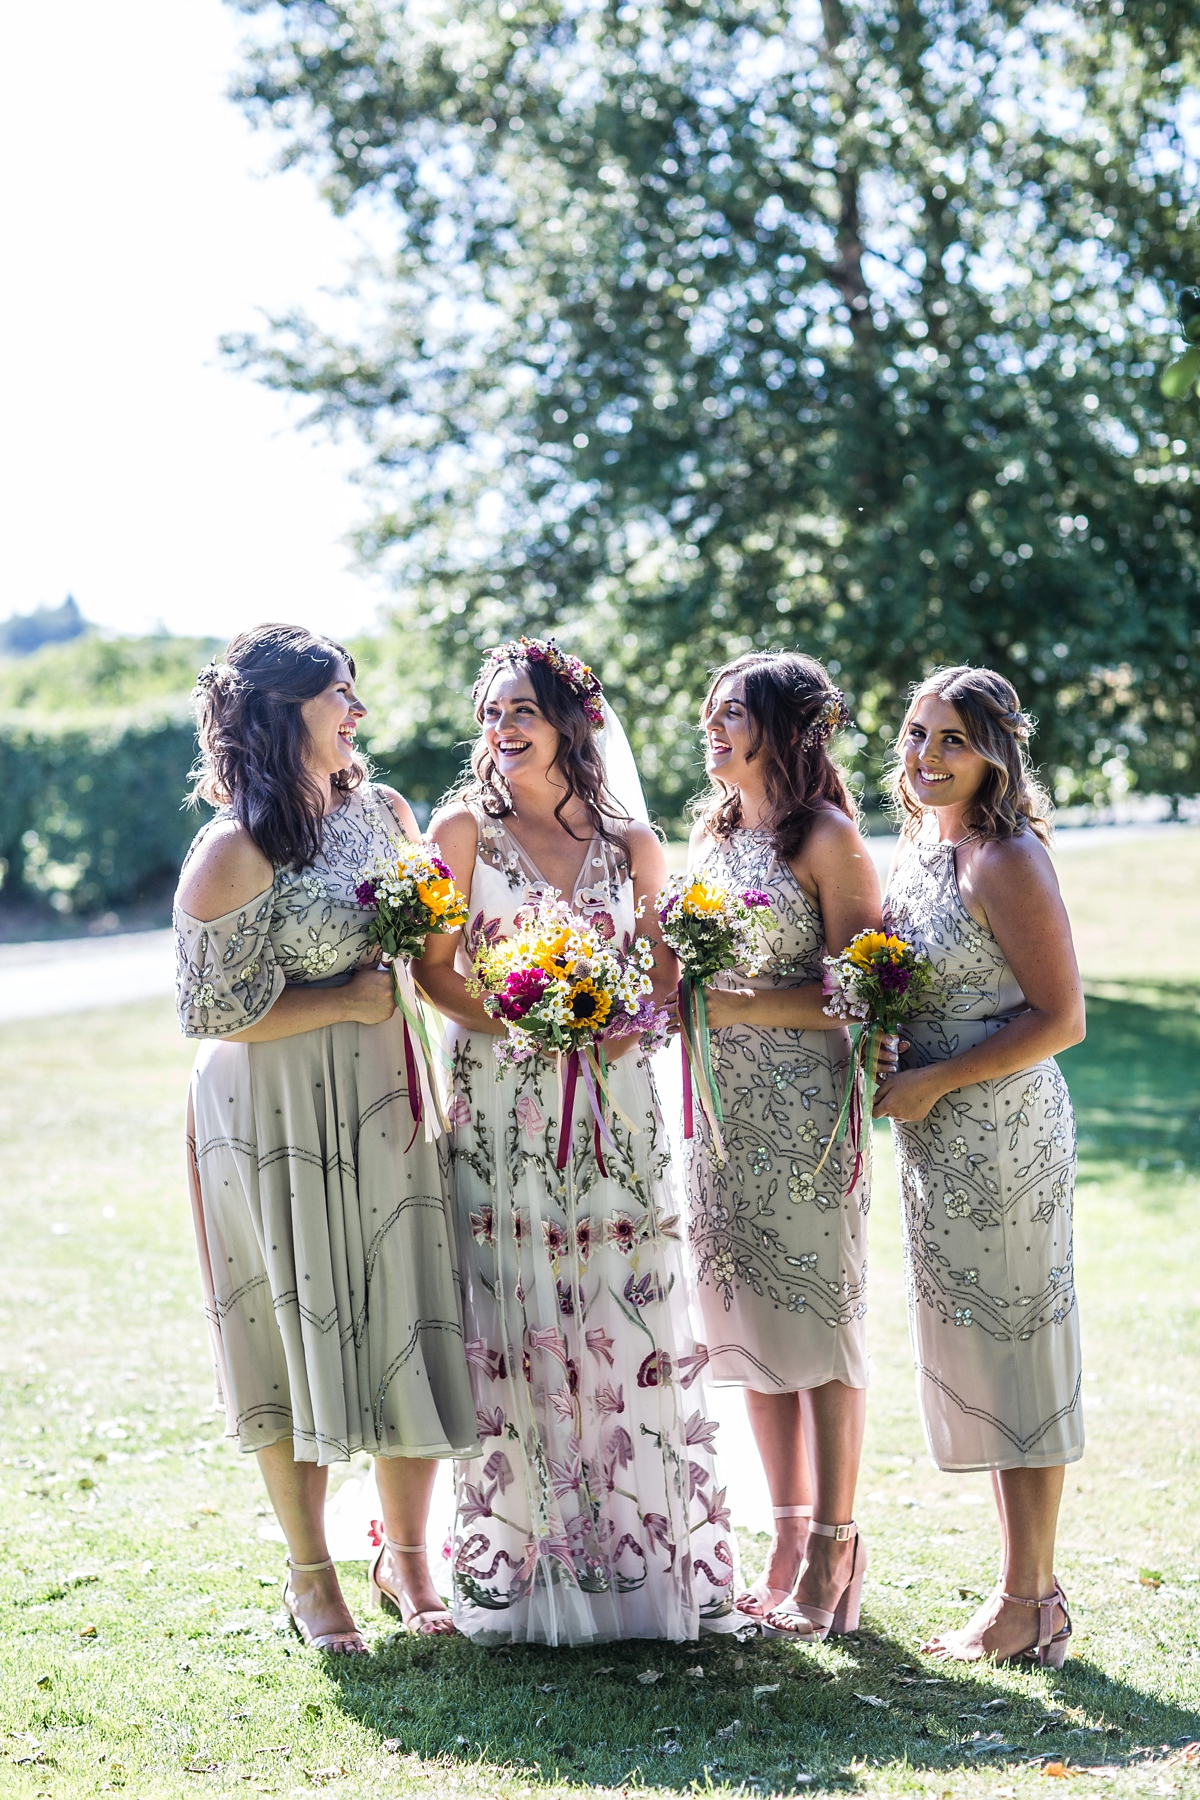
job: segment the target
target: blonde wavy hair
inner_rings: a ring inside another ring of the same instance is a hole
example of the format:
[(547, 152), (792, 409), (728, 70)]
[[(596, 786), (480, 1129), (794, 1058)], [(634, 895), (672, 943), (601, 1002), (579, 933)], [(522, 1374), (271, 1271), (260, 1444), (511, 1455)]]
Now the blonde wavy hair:
[(1052, 802), (1033, 771), (1027, 748), (1036, 724), (1021, 708), (1016, 690), (1007, 679), (994, 670), (962, 665), (937, 670), (914, 687), (894, 749), (896, 757), (886, 779), (905, 836), (915, 835), (925, 810), (909, 786), (901, 749), (920, 700), (933, 694), (957, 711), (970, 748), (990, 766), (965, 822), (984, 837), (1006, 839), (1030, 829), (1045, 845), (1050, 842)]

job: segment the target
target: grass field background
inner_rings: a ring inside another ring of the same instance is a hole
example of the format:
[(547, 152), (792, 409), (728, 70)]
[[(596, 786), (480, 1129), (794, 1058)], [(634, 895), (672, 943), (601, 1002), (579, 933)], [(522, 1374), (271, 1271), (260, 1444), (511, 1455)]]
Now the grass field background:
[[(917, 1422), (904, 1318), (895, 1187), (887, 1135), (879, 1134), (872, 1228), (872, 1344), (875, 1366), (859, 1515), (872, 1556), (862, 1631), (823, 1649), (734, 1641), (606, 1646), (590, 1652), (478, 1651), (464, 1643), (406, 1639), (366, 1611), (363, 1566), (346, 1565), (343, 1579), (375, 1646), (370, 1660), (343, 1666), (305, 1654), (280, 1623), (281, 1552), (256, 1536), (267, 1515), (254, 1465), (225, 1446), (214, 1414), (183, 1178), (181, 1115), (190, 1056), (166, 1001), (3, 1028), (0, 1038), (0, 1793), (33, 1796), (301, 1793), (531, 1796), (575, 1788), (1010, 1797), (1061, 1779), (1108, 1792), (1166, 1794), (1200, 1785), (1189, 1744), (1200, 1738), (1200, 1512), (1197, 1508), (1200, 1201), (1200, 938), (1195, 928), (1200, 832), (1064, 854), (1060, 865), (1090, 994), (1088, 1041), (1063, 1058), (1081, 1124), (1076, 1259), (1085, 1354), (1088, 1454), (1068, 1472), (1059, 1568), (1076, 1618), (1075, 1654), (1061, 1674), (932, 1667), (916, 1651), (923, 1634), (965, 1614), (994, 1577), (995, 1531), (984, 1478), (942, 1476), (928, 1463)], [(755, 1572), (765, 1540), (743, 1536), (745, 1571)]]

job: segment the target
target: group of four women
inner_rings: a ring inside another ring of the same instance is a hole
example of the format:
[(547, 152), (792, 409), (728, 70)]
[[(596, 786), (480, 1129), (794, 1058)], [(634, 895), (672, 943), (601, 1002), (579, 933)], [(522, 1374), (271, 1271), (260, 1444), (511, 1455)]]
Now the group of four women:
[[(650, 941), (656, 1001), (671, 1006), (679, 968), (659, 936), (654, 900), (666, 877), (662, 845), (615, 769), (617, 726), (589, 670), (548, 640), (498, 646), (486, 656), (474, 695), (479, 734), (468, 774), (429, 829), (469, 903), (465, 932), (431, 936), (413, 972), (447, 1022), (449, 1139), (414, 1135), (403, 1030), (356, 891), (371, 863), (419, 830), (404, 798), (371, 780), (353, 738), (364, 712), (346, 650), (299, 628), (271, 624), (239, 636), (199, 677), (200, 796), (218, 808), (187, 857), (176, 902), (180, 1019), (200, 1045), (189, 1099), (189, 1173), (207, 1308), (228, 1433), (257, 1456), (289, 1549), (284, 1601), (305, 1641), (333, 1651), (363, 1650), (326, 1547), (322, 1512), (329, 1464), (373, 1453), (386, 1533), (369, 1580), (410, 1629), (496, 1641), (579, 1645), (627, 1636), (679, 1640), (749, 1625), (807, 1640), (856, 1627), (867, 1551), (852, 1517), (865, 1411), (869, 1145), (831, 1142), (847, 1077), (848, 1035), (824, 1010), (823, 958), (881, 923), (929, 954), (937, 976), (899, 1043), (886, 1041), (873, 1111), (893, 1119), (902, 1196), (910, 1318), (925, 1434), (940, 1468), (991, 1471), (1001, 1528), (1000, 1582), (972, 1621), (927, 1646), (940, 1655), (1062, 1662), (1071, 1628), (1052, 1558), (1064, 1466), (1082, 1453), (1078, 1324), (1072, 1284), (1073, 1121), (1054, 1053), (1083, 1036), (1081, 993), (1017, 695), (999, 674), (961, 666), (919, 684), (902, 728), (894, 780), (905, 823), (885, 903), (829, 742), (848, 714), (822, 665), (796, 652), (743, 656), (715, 674), (700, 719), (710, 788), (698, 806), (689, 867), (771, 898), (767, 952), (757, 972), (720, 976), (707, 995), (726, 1154), (717, 1156), (704, 1119), (673, 1152), (648, 1057), (631, 1037), (610, 1048), (611, 1141), (603, 1153), (582, 1117), (562, 1159), (558, 1071), (550, 1060), (498, 1061), (496, 1022), (468, 986), (475, 948), (514, 932), (522, 912), (557, 893), (609, 938)], [(777, 1524), (762, 1579), (743, 1592), (705, 1394), (711, 1382), (743, 1387)], [(425, 1556), (425, 1524), (437, 1458), (457, 1459), (452, 1611), (437, 1595)]]

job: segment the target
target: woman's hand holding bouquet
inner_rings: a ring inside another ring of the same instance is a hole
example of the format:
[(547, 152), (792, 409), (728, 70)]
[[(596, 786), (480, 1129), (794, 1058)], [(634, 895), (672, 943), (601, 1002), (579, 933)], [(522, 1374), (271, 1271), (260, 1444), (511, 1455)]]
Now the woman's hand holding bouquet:
[(576, 1083), (582, 1074), (595, 1124), (595, 1146), (601, 1173), (605, 1173), (601, 1144), (615, 1148), (604, 1114), (604, 1103), (613, 1104), (607, 1090), (605, 1046), (636, 1036), (647, 1050), (662, 1039), (666, 1016), (654, 1005), (650, 972), (655, 964), (652, 947), (643, 937), (622, 948), (557, 898), (527, 908), (519, 917), (514, 935), (479, 947), (467, 990), (481, 997), (485, 1010), (507, 1028), (496, 1049), (497, 1070), (518, 1065), (538, 1054), (562, 1058), (562, 1120), (556, 1166), (562, 1170), (569, 1157)]
[(856, 1159), (850, 1187), (857, 1177), (862, 1155), (863, 1105), (859, 1094), (858, 1075), (861, 1068), (865, 1092), (872, 1095), (877, 1077), (881, 1039), (892, 1034), (918, 1010), (920, 999), (935, 979), (931, 959), (900, 938), (876, 929), (859, 932), (839, 956), (825, 958), (824, 987), (828, 999), (824, 1010), (830, 1017), (848, 1022), (851, 1041), (851, 1054), (844, 1097), (834, 1131), (818, 1166), (818, 1170), (849, 1127), (856, 1146)]
[(768, 895), (758, 890), (734, 891), (716, 881), (677, 877), (657, 895), (655, 904), (664, 940), (678, 957), (682, 971), (679, 992), (679, 1012), (683, 1058), (684, 1132), (687, 1139), (694, 1136), (693, 1088), (709, 1121), (715, 1155), (724, 1162), (723, 1113), (719, 1090), (712, 1073), (709, 1018), (705, 987), (717, 974), (738, 968), (754, 974), (764, 948), (763, 933), (775, 922)]
[[(467, 921), (467, 902), (434, 845), (404, 842), (392, 856), (379, 858), (364, 872), (355, 893), (360, 906), (376, 909), (367, 931), (368, 941), (376, 944), (392, 970), (397, 1006), (403, 1017), (407, 1082), (415, 1136), (423, 1118), (427, 1143), (435, 1140), (447, 1127), (435, 1073), (436, 1052), (421, 1007), (421, 999), (409, 966), (411, 957), (421, 955), (428, 933), (456, 933)], [(410, 1027), (421, 1046), (421, 1063), (414, 1057)]]

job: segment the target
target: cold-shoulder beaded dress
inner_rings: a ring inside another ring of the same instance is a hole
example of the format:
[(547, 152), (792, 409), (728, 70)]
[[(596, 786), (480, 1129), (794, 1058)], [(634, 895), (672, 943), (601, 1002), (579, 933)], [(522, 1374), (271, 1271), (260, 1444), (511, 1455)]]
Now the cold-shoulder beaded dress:
[(203, 923), (176, 907), (177, 1001), (184, 1033), (200, 1040), (189, 1099), (188, 1172), (207, 1313), (228, 1434), (249, 1452), (290, 1438), (296, 1460), (327, 1464), (357, 1452), (432, 1457), (470, 1454), (477, 1445), (446, 1189), (446, 1151), (413, 1135), (400, 1016), (371, 1027), (347, 1021), (263, 1044), (224, 1041), (265, 1017), (288, 984), (340, 984), (378, 956), (365, 937), (371, 915), (353, 897), (363, 867), (404, 837), (384, 795), (364, 784), (326, 819), (320, 854), (302, 872), (277, 867), (270, 889), (229, 914)]
[[(594, 1147), (592, 1117), (580, 1086), (569, 1162), (556, 1169), (560, 1116), (559, 1069), (545, 1058), (497, 1074), (494, 1037), (453, 1027), (453, 1157), (467, 1341), (483, 1454), (459, 1466), (453, 1559), (455, 1624), (475, 1641), (576, 1645), (621, 1638), (692, 1639), (703, 1629), (734, 1629), (740, 1620), (731, 1606), (735, 1564), (728, 1509), (712, 1461), (716, 1424), (707, 1419), (700, 1376), (707, 1354), (692, 1331), (678, 1206), (666, 1184), (669, 1150), (647, 1060), (634, 1051), (610, 1066), (615, 1154), (605, 1148), (602, 1175)], [(553, 892), (502, 822), (479, 811), (467, 941), (459, 952), (462, 973), (479, 941), (512, 933), (520, 909)], [(631, 939), (636, 927), (633, 884), (623, 855), (598, 837), (587, 846), (571, 903), (609, 935)]]
[[(902, 1208), (909, 1315), (922, 1417), (931, 1454), (940, 1468), (958, 1471), (1063, 1465), (1079, 1458), (1084, 1447), (1078, 1315), (1073, 1280), (1072, 1219), (1076, 1132), (1069, 1094), (1055, 1060), (1048, 1058), (1026, 1070), (949, 1092), (920, 1121), (893, 1121)], [(886, 926), (930, 954), (938, 979), (903, 1032), (912, 1045), (901, 1066), (917, 1068), (968, 1050), (1004, 1027), (1026, 1004), (1018, 982), (993, 934), (970, 915), (958, 890), (955, 844), (904, 840), (883, 907)]]
[[(713, 1380), (768, 1393), (796, 1392), (835, 1380), (860, 1389), (868, 1382), (865, 1326), (870, 1150), (856, 1173), (846, 1142), (834, 1147), (818, 1174), (817, 1169), (836, 1123), (846, 1079), (849, 1039), (840, 1025), (825, 1031), (737, 1024), (712, 1033), (713, 1065), (724, 1114), (725, 1163), (716, 1159), (707, 1122), (696, 1107), (695, 1137), (684, 1145), (690, 1236)], [(738, 889), (757, 888), (769, 894), (777, 924), (759, 974), (731, 971), (713, 984), (771, 990), (822, 980), (826, 935), (819, 910), (774, 851), (768, 830), (738, 830), (705, 853), (697, 872)]]

